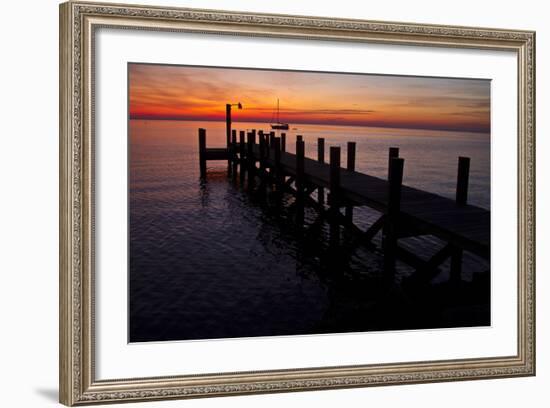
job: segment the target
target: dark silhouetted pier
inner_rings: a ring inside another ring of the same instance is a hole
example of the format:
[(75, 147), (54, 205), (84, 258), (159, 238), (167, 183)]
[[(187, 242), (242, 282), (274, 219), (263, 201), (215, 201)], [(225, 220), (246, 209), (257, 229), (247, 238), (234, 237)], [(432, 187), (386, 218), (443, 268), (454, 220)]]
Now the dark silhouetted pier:
[[(384, 257), (384, 272), (394, 274), (396, 258), (416, 269), (417, 275), (427, 279), (433, 277), (440, 265), (450, 258), (451, 280), (460, 280), (463, 250), (468, 251), (489, 261), (490, 253), (490, 211), (467, 204), (470, 158), (459, 157), (457, 163), (457, 183), (455, 200), (447, 198), (402, 184), (405, 160), (399, 157), (399, 149), (391, 147), (388, 154), (388, 179), (383, 179), (355, 171), (356, 146), (354, 142), (347, 142), (347, 163), (343, 168), (340, 161), (341, 147), (329, 147), (329, 161), (325, 162), (325, 140), (318, 138), (318, 157), (314, 159), (305, 157), (305, 142), (301, 136), (297, 136), (295, 154), (286, 151), (286, 133), (277, 138), (273, 132), (240, 131), (232, 130), (225, 148), (206, 148), (206, 129), (199, 129), (199, 153), (201, 177), (206, 177), (206, 161), (211, 160), (227, 160), (229, 172), (235, 177), (239, 176), (241, 182), (247, 181), (249, 191), (262, 191), (269, 187), (275, 192), (292, 194), (295, 198), (296, 223), (301, 226), (304, 222), (304, 207), (312, 207), (318, 211), (318, 221), (327, 222), (330, 227), (330, 246), (336, 247), (340, 246), (342, 229), (351, 231), (357, 241), (370, 245), (377, 232), (383, 232), (381, 249)], [(422, 235), (435, 236), (446, 243), (428, 261), (399, 246), (399, 239)], [(381, 216), (364, 231), (353, 223), (353, 208), (367, 206), (380, 212)]]

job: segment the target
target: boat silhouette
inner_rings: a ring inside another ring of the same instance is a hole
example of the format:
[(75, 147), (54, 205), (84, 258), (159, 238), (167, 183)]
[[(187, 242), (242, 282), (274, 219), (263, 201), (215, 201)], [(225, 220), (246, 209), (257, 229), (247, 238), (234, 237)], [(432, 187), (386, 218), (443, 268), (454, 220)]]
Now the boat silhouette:
[(276, 118), (276, 122), (271, 124), (271, 128), (273, 129), (280, 130), (288, 130), (289, 128), (289, 124), (281, 122), (279, 116), (279, 99), (277, 99), (277, 105)]

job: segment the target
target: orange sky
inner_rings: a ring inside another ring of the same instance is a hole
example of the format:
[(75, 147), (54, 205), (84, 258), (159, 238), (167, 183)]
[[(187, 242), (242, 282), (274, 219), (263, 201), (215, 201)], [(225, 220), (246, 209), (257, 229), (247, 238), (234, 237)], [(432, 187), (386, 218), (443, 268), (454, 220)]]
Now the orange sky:
[(232, 121), (263, 122), (272, 122), (277, 97), (281, 105), (280, 113), (281, 121), (291, 124), (306, 123), (341, 125), (399, 127), (490, 132), (490, 80), (408, 77), (356, 74), (341, 74), (283, 71), (135, 64), (129, 64), (129, 101), (130, 119), (214, 120), (225, 120), (225, 103), (243, 103), (243, 110), (233, 110)]

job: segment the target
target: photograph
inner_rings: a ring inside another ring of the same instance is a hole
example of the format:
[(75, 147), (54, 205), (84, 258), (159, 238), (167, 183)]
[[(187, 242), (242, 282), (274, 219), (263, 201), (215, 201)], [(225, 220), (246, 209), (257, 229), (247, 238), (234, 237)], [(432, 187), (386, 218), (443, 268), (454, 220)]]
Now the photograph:
[[(346, 396), (338, 389), (378, 387), (369, 393), (383, 402), (398, 389), (416, 392), (426, 383), (448, 401), (447, 386), (472, 388), (467, 381), (505, 378), (516, 383), (537, 373), (536, 288), (536, 31), (517, 9), (512, 20), (494, 13), (494, 5), (476, 6), (476, 18), (416, 4), (404, 14), (385, 4), (320, 10), (318, 1), (303, 9), (275, 4), (261, 8), (211, 9), (207, 6), (106, 4), (75, 0), (59, 4), (59, 48), (58, 57), (59, 91), (59, 118), (58, 174), (59, 193), (58, 288), (59, 343), (59, 401), (66, 406), (218, 397), (260, 395), (322, 390), (324, 395)], [(465, 392), (459, 406), (493, 403), (479, 400), (480, 392)], [(44, 121), (13, 122), (42, 126)], [(518, 406), (524, 400), (503, 398)]]
[(427, 330), (491, 326), (491, 145), (491, 79), (388, 75), (373, 73), (304, 71), (230, 67), (156, 64), (127, 62), (128, 126), (128, 339), (130, 343), (286, 336), (347, 334), (381, 331)]

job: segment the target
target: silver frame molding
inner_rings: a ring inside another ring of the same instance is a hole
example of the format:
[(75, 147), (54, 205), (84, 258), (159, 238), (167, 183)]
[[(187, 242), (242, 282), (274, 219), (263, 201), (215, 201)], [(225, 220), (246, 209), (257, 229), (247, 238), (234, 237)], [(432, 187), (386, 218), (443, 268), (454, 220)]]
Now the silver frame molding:
[[(242, 13), (237, 12), (78, 2), (60, 4), (60, 402), (70, 405), (293, 391), (524, 376), (535, 375), (535, 32), (526, 31), (296, 16)], [(94, 31), (100, 27), (287, 38), (316, 39), (408, 45), (418, 45), (514, 51), (517, 55), (518, 67), (518, 303), (518, 347), (516, 355), (487, 358), (284, 370), (166, 377), (96, 380), (94, 370), (94, 250), (93, 199), (94, 195), (93, 162), (94, 124), (93, 63)]]

